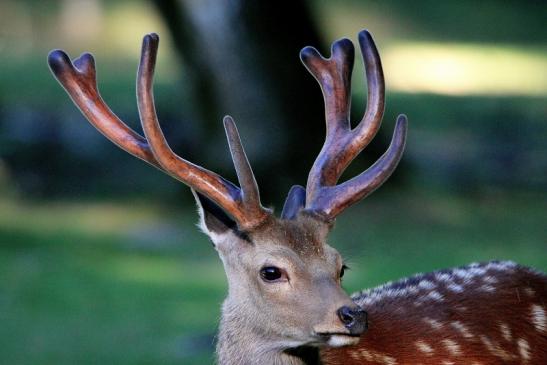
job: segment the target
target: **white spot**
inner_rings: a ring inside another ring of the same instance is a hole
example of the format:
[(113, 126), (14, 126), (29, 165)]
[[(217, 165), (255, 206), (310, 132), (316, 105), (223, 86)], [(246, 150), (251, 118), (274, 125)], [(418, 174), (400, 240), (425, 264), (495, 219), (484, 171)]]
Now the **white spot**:
[(453, 272), (454, 275), (459, 278), (464, 279), (468, 277), (468, 271), (463, 269), (455, 269)]
[(452, 276), (446, 273), (439, 273), (435, 274), (435, 276), (438, 281), (447, 282), (452, 282)]
[(445, 360), (443, 362), (442, 360), (442, 365), (455, 365), (455, 363), (451, 361)]
[(474, 267), (469, 269), (470, 275), (470, 276), (475, 277), (481, 277), (485, 275), (487, 270), (483, 268), (479, 267)]
[(458, 321), (455, 321), (450, 323), (450, 325), (460, 333), (464, 338), (469, 339), (473, 338), (475, 336), (471, 333), (470, 333), (468, 329), (462, 322)]
[(396, 359), (385, 354), (366, 350), (367, 349), (361, 349), (360, 352), (361, 357), (367, 361), (371, 362), (375, 362), (380, 364), (389, 365), (397, 365), (397, 363)]
[(428, 356), (432, 356), (432, 355), (434, 352), (433, 348), (428, 344), (425, 342), (421, 340), (415, 342), (415, 346), (419, 349), (418, 350), (422, 352)]
[(494, 284), (498, 283), (498, 279), (492, 276), (488, 275), (486, 276), (484, 276), (483, 279), (484, 282), (490, 284)]
[(418, 293), (419, 291), (419, 289), (415, 286), (411, 286), (406, 288), (407, 293), (410, 294), (414, 295)]
[(531, 306), (531, 313), (533, 324), (537, 331), (542, 332), (546, 332), (547, 328), (547, 319), (545, 311), (542, 306), (535, 304)]
[(462, 293), (464, 290), (463, 286), (453, 283), (451, 283), (447, 286), (448, 290), (449, 290), (455, 293)]
[(368, 351), (364, 349), (363, 348), (360, 352), (361, 356), (366, 360), (369, 361), (373, 361), (373, 357), (371, 353)]
[(521, 338), (517, 342), (519, 353), (524, 363), (528, 362), (530, 358), (530, 347), (528, 343), (525, 339)]
[(511, 330), (507, 324), (505, 323), (500, 322), (499, 325), (503, 338), (507, 341), (512, 341), (512, 335)]
[(429, 290), (433, 289), (437, 286), (432, 282), (427, 280), (424, 280), (418, 283), (418, 287), (422, 289)]
[(486, 284), (479, 287), (479, 290), (486, 292), (491, 293), (495, 292), (495, 288), (491, 285)]
[(437, 330), (441, 328), (442, 327), (442, 323), (434, 319), (427, 317), (423, 319), (423, 321), (430, 325), (433, 329)]
[(458, 343), (450, 339), (444, 339), (441, 341), (453, 357), (454, 356), (460, 356), (461, 354), (461, 349)]
[(535, 291), (531, 288), (528, 287), (524, 289), (524, 292), (530, 297), (534, 297), (535, 293)]
[(444, 297), (437, 291), (432, 291), (427, 294), (427, 297), (433, 299), (431, 300), (440, 301), (438, 302), (444, 301)]
[(505, 361), (509, 361), (515, 358), (515, 356), (509, 353), (500, 346), (497, 342), (493, 341), (492, 341), (487, 337), (483, 335), (479, 336), (481, 340), (485, 346), (490, 352), (491, 354), (504, 360)]
[(486, 268), (498, 271), (511, 271), (516, 265), (517, 267), (516, 263), (509, 261), (505, 261), (501, 262), (492, 262), (486, 265)]

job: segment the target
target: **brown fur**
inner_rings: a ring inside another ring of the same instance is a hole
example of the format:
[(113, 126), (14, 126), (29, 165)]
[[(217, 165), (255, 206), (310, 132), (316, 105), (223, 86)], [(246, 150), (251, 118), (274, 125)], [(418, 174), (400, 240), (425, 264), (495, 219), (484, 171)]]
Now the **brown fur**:
[[(535, 327), (531, 313), (531, 306), (535, 304), (546, 310), (547, 286), (547, 277), (530, 269), (509, 263), (495, 263), (475, 265), (458, 269), (468, 271), (475, 269), (485, 270), (485, 274), (459, 278), (454, 274), (455, 270), (447, 270), (418, 276), (353, 296), (357, 303), (364, 302), (367, 296), (417, 285), (425, 280), (436, 285), (431, 289), (420, 289), (417, 293), (404, 296), (386, 296), (363, 307), (369, 312), (369, 330), (357, 345), (336, 349), (323, 349), (322, 357), (324, 364), (365, 365), (405, 365), (431, 365), (448, 364), (475, 365), (547, 364), (547, 327), (540, 331)], [(425, 297), (434, 289), (445, 299), (441, 302), (431, 299), (424, 301), (418, 306), (420, 299)], [(449, 281), (459, 285), (465, 290), (457, 293), (448, 288)], [(417, 341), (428, 346), (433, 352), (419, 351)], [(523, 346), (529, 344), (528, 359), (522, 356)], [(450, 281), (438, 279), (443, 273), (451, 277)], [(483, 285), (491, 285), (494, 291), (485, 290)]]

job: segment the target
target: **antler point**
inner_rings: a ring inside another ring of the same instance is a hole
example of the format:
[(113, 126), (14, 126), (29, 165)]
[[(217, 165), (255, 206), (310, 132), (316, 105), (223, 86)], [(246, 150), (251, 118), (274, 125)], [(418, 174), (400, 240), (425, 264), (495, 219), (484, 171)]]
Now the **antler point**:
[(363, 29), (358, 33), (358, 37), (359, 41), (370, 40), (372, 39), (372, 35), (371, 34), (367, 29)]
[(86, 52), (81, 55), (73, 61), (73, 64), (75, 68), (79, 71), (84, 73), (88, 73), (90, 71), (94, 70), (94, 67), (95, 63), (94, 58), (92, 54)]
[(147, 33), (143, 38), (143, 44), (147, 44), (156, 45), (156, 47), (159, 42), (159, 38), (158, 34), (154, 33)]
[(231, 116), (227, 115), (223, 117), (223, 123), (224, 127), (229, 139), (230, 140), (234, 133), (238, 134), (236, 125), (234, 120)]
[(311, 59), (322, 58), (320, 54), (317, 49), (311, 46), (305, 46), (300, 52), (300, 57), (301, 61), (305, 64), (307, 64)]
[(408, 119), (406, 115), (405, 114), (401, 114), (397, 117), (396, 124), (396, 128), (404, 127), (406, 130), (408, 123)]
[(48, 64), (53, 73), (56, 75), (60, 73), (65, 72), (68, 68), (72, 68), (72, 64), (69, 57), (65, 51), (59, 49), (55, 49), (50, 52), (47, 59), (48, 60)]
[(353, 44), (351, 40), (347, 38), (342, 38), (332, 43), (331, 50), (332, 53), (336, 52), (337, 49), (346, 50), (352, 50), (354, 49)]

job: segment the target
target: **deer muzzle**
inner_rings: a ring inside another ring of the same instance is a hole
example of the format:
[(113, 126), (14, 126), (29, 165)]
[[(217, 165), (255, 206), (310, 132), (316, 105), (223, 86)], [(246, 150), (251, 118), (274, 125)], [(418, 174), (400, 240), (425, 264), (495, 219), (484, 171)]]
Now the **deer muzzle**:
[(367, 330), (368, 326), (367, 316), (367, 312), (359, 307), (354, 307), (344, 306), (338, 309), (337, 314), (340, 320), (349, 331), (349, 334), (352, 335), (358, 336), (362, 334)]

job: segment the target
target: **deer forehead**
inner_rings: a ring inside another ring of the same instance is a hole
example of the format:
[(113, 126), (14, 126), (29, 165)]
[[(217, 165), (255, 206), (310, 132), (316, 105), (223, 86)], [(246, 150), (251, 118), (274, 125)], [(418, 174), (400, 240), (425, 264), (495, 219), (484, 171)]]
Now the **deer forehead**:
[(326, 237), (328, 233), (328, 229), (324, 223), (303, 216), (293, 220), (275, 220), (261, 229), (249, 234), (250, 239), (260, 252), (267, 254), (277, 255), (279, 254), (290, 257), (297, 257), (304, 262), (321, 261), (327, 263), (337, 264), (341, 259), (337, 251), (326, 243)]
[(314, 277), (337, 274), (342, 264), (342, 258), (337, 251), (326, 243), (326, 237), (330, 227), (324, 223), (305, 216), (292, 220), (272, 219), (266, 224), (254, 230), (240, 234), (236, 232), (231, 232), (221, 237), (212, 237), (216, 247), (226, 266), (234, 268), (242, 267), (246, 273), (254, 272), (256, 267), (267, 266), (278, 266), (291, 271), (297, 275), (307, 273)]

